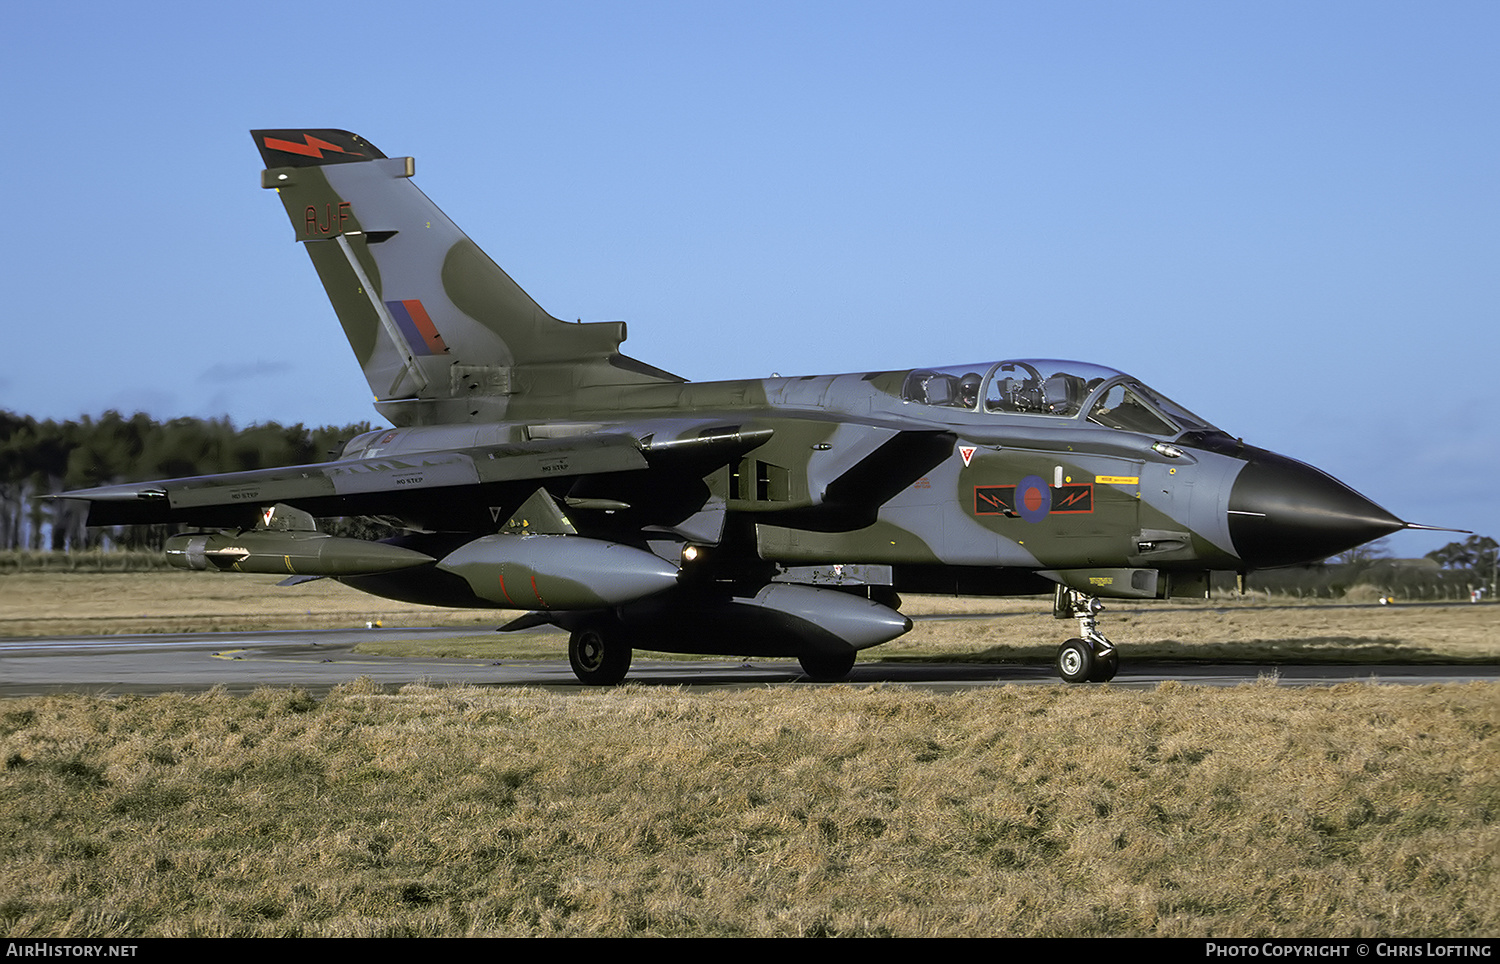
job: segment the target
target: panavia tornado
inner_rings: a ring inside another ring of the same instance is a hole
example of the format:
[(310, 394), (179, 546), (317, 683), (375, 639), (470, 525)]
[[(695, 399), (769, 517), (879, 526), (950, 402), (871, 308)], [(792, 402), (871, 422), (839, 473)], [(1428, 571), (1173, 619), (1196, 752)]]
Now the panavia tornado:
[[(388, 156), (349, 131), (300, 129), (251, 132), (265, 163), (261, 186), (276, 191), (327, 292), (389, 428), (360, 435), (329, 463), (71, 491), (63, 497), (89, 501), (90, 526), (170, 522), (201, 530), (172, 537), (166, 552), (182, 568), (330, 577), (379, 596), (425, 604), (527, 610), (503, 629), (552, 623), (570, 632), (569, 661), (583, 683), (613, 685), (627, 674), (633, 650), (795, 657), (813, 680), (843, 678), (860, 652), (908, 632), (899, 593), (999, 596), (1053, 592), (1056, 617), (1077, 620), (1080, 635), (1060, 644), (1055, 669), (1068, 682), (1109, 681), (1120, 665), (1116, 646), (1098, 629), (1099, 600), (1206, 596), (1212, 571), (1236, 572), (1316, 561), (1411, 526), (1320, 470), (1238, 440), (1130, 375), (1091, 363), (1019, 358), (894, 371), (694, 383), (620, 353), (624, 322), (568, 323), (549, 315), (413, 184), (414, 159)], [(317, 518), (368, 516), (397, 521), (403, 534), (379, 543), (319, 533)]]

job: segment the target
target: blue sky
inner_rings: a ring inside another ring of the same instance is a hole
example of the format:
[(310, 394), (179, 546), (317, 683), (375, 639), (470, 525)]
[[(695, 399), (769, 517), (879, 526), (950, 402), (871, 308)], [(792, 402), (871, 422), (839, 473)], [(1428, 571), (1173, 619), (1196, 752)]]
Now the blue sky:
[[(357, 131), (389, 154), (417, 157), (417, 183), (554, 316), (630, 322), (628, 353), (694, 380), (914, 367), (1008, 357), (1073, 357), (1127, 370), (1239, 437), (1318, 465), (1406, 519), (1500, 534), (1493, 488), (1500, 474), (1493, 385), (1500, 344), (1500, 6), (1493, 3), (463, 3), (23, 4), (8, 12), (0, 58), (9, 199), (0, 247), (9, 312), (0, 407), (56, 419), (116, 410), (319, 424), (375, 419), (366, 385), (274, 195), (261, 190), (250, 128), (333, 127)], [(1401, 533), (1389, 548), (1416, 556), (1457, 536)]]

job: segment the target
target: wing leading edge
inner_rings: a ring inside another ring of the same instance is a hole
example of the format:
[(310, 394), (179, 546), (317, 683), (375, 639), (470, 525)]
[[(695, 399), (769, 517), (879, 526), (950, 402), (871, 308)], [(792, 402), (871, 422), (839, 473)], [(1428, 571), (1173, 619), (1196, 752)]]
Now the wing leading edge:
[[(76, 490), (55, 497), (90, 502), (89, 526), (167, 523), (230, 527), (252, 526), (261, 509), (278, 503), (296, 507), (314, 516), (395, 515), (420, 524), (435, 522), (447, 529), (461, 524), (464, 507), (483, 500), (489, 489), (546, 479), (641, 471), (649, 466), (639, 441), (627, 434), (601, 434), (581, 438), (536, 440), (502, 445), (344, 460), (323, 463)], [(487, 508), (482, 515), (491, 526), (495, 522)]]

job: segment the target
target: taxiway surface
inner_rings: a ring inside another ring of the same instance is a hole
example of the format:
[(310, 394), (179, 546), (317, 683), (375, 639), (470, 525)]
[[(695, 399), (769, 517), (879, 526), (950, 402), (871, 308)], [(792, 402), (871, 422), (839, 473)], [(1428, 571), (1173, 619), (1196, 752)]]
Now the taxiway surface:
[[(238, 694), (263, 686), (301, 686), (316, 694), (364, 676), (389, 689), (415, 683), (581, 689), (566, 660), (566, 636), (557, 632), (559, 658), (544, 660), (488, 660), (375, 656), (353, 652), (355, 645), (375, 634), (400, 633), (404, 639), (475, 635), (471, 628), (455, 628), (174, 634), (106, 637), (11, 638), (0, 641), (0, 697), (65, 692), (116, 694), (206, 690), (218, 685)], [(1500, 665), (1365, 665), (1168, 663), (1125, 659), (1113, 686), (1152, 687), (1169, 680), (1196, 685), (1234, 685), (1270, 678), (1283, 685), (1328, 685), (1351, 680), (1394, 684), (1500, 681)], [(892, 684), (939, 688), (967, 688), (996, 685), (1060, 683), (1049, 665), (881, 661), (873, 654), (857, 662), (846, 683), (856, 685)], [(811, 684), (794, 660), (672, 660), (636, 658), (627, 680), (638, 684), (700, 687)]]

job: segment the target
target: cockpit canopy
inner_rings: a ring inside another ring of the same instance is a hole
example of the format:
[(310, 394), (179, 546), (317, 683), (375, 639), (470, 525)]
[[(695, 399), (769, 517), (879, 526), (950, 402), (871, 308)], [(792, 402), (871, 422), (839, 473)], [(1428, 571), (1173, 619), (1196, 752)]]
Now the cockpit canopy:
[(1122, 372), (1092, 364), (1060, 360), (1030, 359), (913, 370), (905, 377), (901, 397), (907, 402), (994, 414), (1076, 418), (1085, 413), (1088, 420), (1108, 427), (1157, 436), (1175, 436), (1185, 431), (1218, 431), (1212, 425)]

